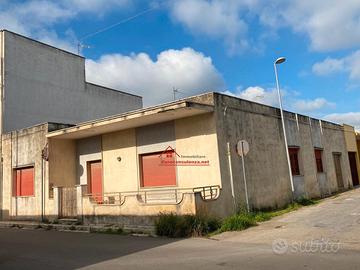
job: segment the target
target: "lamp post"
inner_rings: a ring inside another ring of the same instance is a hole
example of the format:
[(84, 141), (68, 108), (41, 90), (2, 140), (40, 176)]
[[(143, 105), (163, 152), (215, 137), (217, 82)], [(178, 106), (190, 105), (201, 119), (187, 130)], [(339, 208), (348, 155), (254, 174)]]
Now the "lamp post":
[(285, 148), (286, 152), (288, 167), (290, 181), (292, 193), (294, 193), (294, 186), (292, 172), (291, 168), (290, 159), (288, 148), (287, 137), (285, 127), (284, 115), (283, 111), (282, 100), (279, 83), (278, 77), (277, 66), (278, 65), (284, 62), (285, 62), (286, 58), (284, 57), (279, 57), (274, 63), (274, 67), (276, 80), (277, 90), (279, 102), (281, 116), (283, 133), (284, 137)]

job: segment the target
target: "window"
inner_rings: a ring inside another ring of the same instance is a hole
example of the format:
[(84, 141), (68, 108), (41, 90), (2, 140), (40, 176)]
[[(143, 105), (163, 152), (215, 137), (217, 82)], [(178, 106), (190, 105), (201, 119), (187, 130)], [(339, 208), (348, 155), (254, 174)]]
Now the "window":
[(34, 167), (27, 167), (25, 168), (19, 168), (14, 170), (14, 179), (13, 192), (13, 196), (33, 196), (34, 194)]
[(320, 149), (316, 149), (314, 150), (315, 154), (315, 158), (316, 162), (317, 172), (320, 173), (324, 172), (323, 168), (322, 157), (322, 150)]
[(169, 151), (163, 152), (153, 153), (140, 155), (141, 177), (141, 186), (145, 187), (174, 186), (176, 183), (175, 150), (170, 150)]
[(299, 166), (298, 157), (299, 148), (297, 147), (289, 147), (288, 149), (290, 158), (291, 170), (293, 175), (300, 175), (300, 170)]

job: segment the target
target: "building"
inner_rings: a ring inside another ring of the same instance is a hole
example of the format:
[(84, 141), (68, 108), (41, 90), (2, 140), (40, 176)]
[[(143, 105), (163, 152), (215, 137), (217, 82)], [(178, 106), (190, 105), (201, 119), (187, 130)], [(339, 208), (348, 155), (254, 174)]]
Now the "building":
[(74, 124), (140, 108), (142, 107), (142, 97), (89, 83), (85, 79), (85, 58), (5, 30), (0, 30), (0, 96), (1, 117), (0, 134), (47, 122)]
[(359, 184), (359, 174), (360, 168), (359, 157), (357, 141), (356, 135), (354, 127), (344, 124), (343, 126), (344, 130), (346, 145), (348, 153), (349, 163), (353, 186), (358, 186)]
[[(2, 197), (3, 219), (78, 217), (86, 223), (120, 223), (127, 226), (136, 224), (151, 225), (154, 218), (161, 212), (172, 212), (180, 214), (207, 213), (223, 217), (233, 213), (238, 207), (246, 205), (246, 190), (250, 209), (265, 209), (282, 207), (298, 197), (318, 198), (351, 188), (352, 183), (344, 131), (342, 126), (328, 122), (289, 112), (284, 113), (289, 146), (285, 148), (279, 109), (217, 93), (208, 93), (161, 105), (120, 114), (60, 129), (54, 124), (46, 124), (5, 134), (2, 143), (4, 173)], [(241, 158), (235, 151), (238, 140), (247, 140), (250, 150), (244, 158), (245, 178)], [(292, 194), (285, 152), (289, 150), (295, 190)], [(40, 143), (30, 145), (28, 141)]]
[[(86, 82), (85, 77), (85, 59), (82, 57), (6, 30), (0, 30), (0, 125), (2, 161), (0, 171), (0, 209), (6, 209), (1, 212), (4, 218), (10, 214), (32, 219), (34, 215), (39, 216), (50, 215), (50, 212), (40, 212), (49, 209), (51, 201), (45, 201), (44, 197), (49, 188), (45, 191), (44, 180), (48, 173), (47, 164), (39, 154), (47, 145), (46, 133), (55, 129), (72, 125), (89, 120), (108, 116), (131, 110), (142, 108), (142, 97)], [(36, 183), (42, 183), (26, 190), (21, 190), (21, 184), (17, 185), (18, 190), (13, 190), (15, 186), (11, 179), (17, 175), (21, 178), (22, 173), (27, 176), (36, 178)], [(12, 195), (23, 198), (26, 205), (21, 205), (21, 199), (12, 199)], [(10, 203), (3, 207), (2, 202)], [(41, 196), (38, 192), (39, 187), (42, 191)], [(35, 211), (31, 212), (30, 207), (34, 207)], [(27, 169), (34, 166), (34, 171)], [(51, 123), (67, 123), (65, 124), (53, 124)], [(35, 196), (26, 196), (33, 193)], [(42, 210), (38, 212), (40, 205)], [(48, 185), (53, 183), (47, 182)]]

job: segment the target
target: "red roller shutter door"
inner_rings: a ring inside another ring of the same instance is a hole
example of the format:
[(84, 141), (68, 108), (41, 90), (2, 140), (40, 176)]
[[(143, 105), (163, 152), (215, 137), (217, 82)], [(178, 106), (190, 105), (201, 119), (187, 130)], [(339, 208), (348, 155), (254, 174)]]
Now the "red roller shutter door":
[(27, 168), (16, 169), (15, 171), (14, 188), (14, 195), (17, 196), (33, 196), (34, 194), (34, 167), (29, 167)]
[[(141, 185), (143, 187), (170, 186), (176, 185), (176, 169), (174, 164), (170, 165), (162, 165), (160, 157), (161, 153), (153, 153), (141, 155), (140, 159), (141, 165), (141, 174), (142, 178)], [(168, 151), (166, 154), (166, 159), (167, 161), (171, 160), (175, 160), (175, 155), (174, 151)]]
[(101, 202), (102, 200), (103, 187), (102, 178), (102, 162), (100, 161), (92, 161), (94, 162), (89, 162), (89, 171), (90, 175), (89, 178), (90, 192), (96, 200), (96, 201)]

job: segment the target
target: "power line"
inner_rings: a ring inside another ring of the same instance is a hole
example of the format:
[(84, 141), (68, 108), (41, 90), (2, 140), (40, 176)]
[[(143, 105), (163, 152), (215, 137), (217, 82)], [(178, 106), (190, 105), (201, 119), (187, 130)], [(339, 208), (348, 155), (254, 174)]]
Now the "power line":
[(77, 45), (78, 47), (78, 54), (80, 54), (80, 49), (86, 47), (86, 45), (82, 44), (82, 40), (83, 42), (84, 40), (109, 30), (117, 26), (128, 22), (134, 19), (152, 11), (158, 8), (160, 6), (156, 6), (142, 11), (136, 14), (121, 20), (116, 23), (100, 29), (96, 31), (83, 36), (84, 37), (79, 38), (78, 41)]

